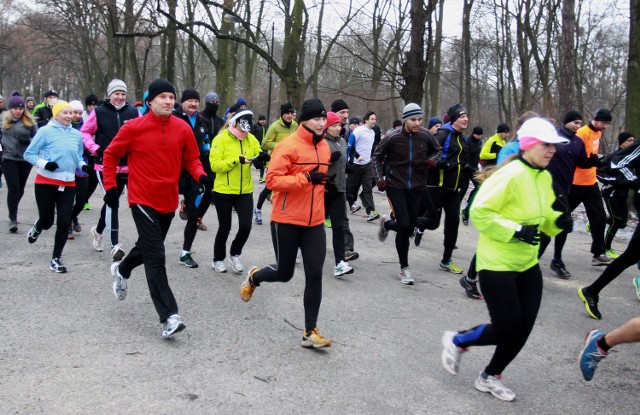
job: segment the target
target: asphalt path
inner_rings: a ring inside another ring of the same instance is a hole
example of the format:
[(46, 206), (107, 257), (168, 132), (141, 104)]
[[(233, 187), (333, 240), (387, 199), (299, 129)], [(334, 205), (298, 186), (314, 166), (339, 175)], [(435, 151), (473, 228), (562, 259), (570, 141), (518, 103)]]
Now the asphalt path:
[[(384, 244), (377, 241), (377, 223), (366, 223), (363, 211), (349, 217), (360, 258), (352, 263), (356, 272), (341, 279), (333, 278), (331, 231), (327, 230), (327, 257), (324, 268), (324, 292), (318, 325), (322, 334), (333, 340), (332, 348), (316, 351), (299, 347), (304, 324), (302, 301), (304, 286), (303, 265), (297, 266), (296, 275), (289, 283), (262, 284), (248, 304), (241, 301), (238, 290), (244, 275), (214, 273), (211, 266), (213, 241), (218, 224), (213, 207), (203, 220), (210, 230), (198, 233), (193, 250), (200, 267), (192, 270), (178, 264), (184, 224), (176, 215), (166, 241), (168, 276), (187, 329), (168, 340), (160, 337), (161, 328), (141, 268), (134, 270), (126, 300), (118, 301), (111, 292), (110, 254), (93, 251), (89, 228), (98, 221), (101, 196), (98, 191), (91, 199), (92, 210), (81, 212), (82, 232), (67, 243), (62, 257), (70, 272), (58, 275), (48, 269), (55, 230), (45, 231), (34, 245), (27, 242), (26, 233), (37, 216), (31, 179), (19, 210), (19, 233), (9, 234), (6, 204), (6, 187), (0, 190), (0, 307), (3, 335), (0, 344), (0, 414), (288, 414), (309, 413), (338, 414), (638, 414), (640, 348), (636, 345), (620, 345), (601, 364), (592, 382), (583, 381), (576, 361), (587, 329), (597, 327), (607, 332), (640, 313), (640, 306), (631, 282), (639, 270), (630, 268), (600, 294), (601, 322), (588, 317), (575, 291), (595, 279), (603, 268), (590, 265), (590, 236), (579, 229), (569, 237), (564, 260), (573, 277), (567, 281), (555, 278), (549, 268), (549, 252), (543, 259), (544, 289), (542, 307), (529, 342), (504, 373), (504, 381), (517, 395), (515, 402), (504, 402), (473, 389), (474, 380), (489, 360), (494, 347), (474, 348), (463, 355), (460, 372), (456, 377), (445, 372), (440, 362), (442, 332), (463, 329), (489, 321), (485, 303), (467, 298), (458, 283), (459, 276), (437, 270), (442, 251), (442, 228), (426, 234), (420, 247), (411, 246), (409, 257), (416, 285), (402, 286), (392, 233)], [(252, 265), (264, 266), (274, 261), (268, 221), (272, 206), (267, 202), (263, 210), (265, 225), (254, 227), (242, 257), (246, 270)], [(461, 225), (454, 261), (466, 270), (477, 240), (477, 230)], [(121, 241), (128, 252), (137, 237), (128, 207), (121, 210)], [(373, 194), (379, 212), (390, 210), (383, 193)], [(622, 237), (613, 243), (620, 252), (627, 244)], [(255, 175), (255, 200), (262, 186)]]

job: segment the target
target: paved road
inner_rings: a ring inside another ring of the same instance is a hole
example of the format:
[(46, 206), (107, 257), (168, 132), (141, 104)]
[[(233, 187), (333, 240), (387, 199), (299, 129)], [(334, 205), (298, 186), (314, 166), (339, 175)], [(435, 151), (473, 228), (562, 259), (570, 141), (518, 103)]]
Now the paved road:
[[(197, 234), (194, 257), (202, 267), (189, 270), (177, 264), (184, 223), (176, 217), (166, 243), (169, 277), (188, 329), (171, 340), (163, 340), (141, 269), (134, 272), (126, 301), (117, 301), (111, 292), (110, 255), (93, 251), (88, 231), (98, 218), (99, 195), (92, 198), (93, 210), (81, 213), (83, 232), (67, 244), (63, 258), (70, 272), (56, 275), (47, 269), (53, 242), (53, 231), (45, 232), (33, 246), (26, 242), (26, 231), (37, 216), (30, 184), (20, 210), (20, 229), (17, 235), (7, 233), (6, 188), (0, 191), (0, 307), (4, 335), (0, 344), (0, 414), (30, 414), (234, 414), (238, 413), (409, 414), (527, 413), (542, 414), (637, 414), (640, 350), (637, 345), (622, 345), (601, 365), (593, 382), (583, 382), (576, 362), (585, 331), (594, 326), (608, 331), (640, 312), (630, 281), (638, 272), (631, 268), (601, 294), (602, 322), (588, 318), (575, 291), (595, 278), (602, 269), (590, 266), (589, 235), (577, 231), (569, 237), (565, 261), (574, 277), (567, 281), (554, 278), (548, 268), (549, 257), (543, 259), (545, 282), (542, 310), (528, 344), (504, 374), (505, 383), (517, 394), (516, 402), (506, 403), (473, 389), (474, 379), (489, 359), (492, 348), (477, 348), (464, 355), (459, 376), (448, 375), (440, 366), (440, 336), (445, 329), (463, 329), (489, 320), (484, 303), (465, 298), (456, 276), (437, 270), (442, 248), (442, 230), (428, 233), (419, 248), (412, 246), (409, 259), (418, 283), (411, 287), (400, 285), (393, 236), (382, 245), (376, 238), (377, 226), (366, 222), (362, 215), (349, 215), (361, 259), (353, 262), (357, 272), (339, 281), (332, 276), (332, 250), (325, 262), (324, 296), (318, 325), (322, 333), (335, 341), (331, 349), (316, 351), (301, 348), (303, 278), (301, 266), (289, 284), (265, 284), (258, 288), (251, 303), (242, 303), (237, 292), (243, 276), (214, 273), (210, 266), (216, 221), (213, 209), (204, 219), (210, 230)], [(246, 266), (274, 261), (268, 225), (255, 226), (242, 258)], [(467, 268), (477, 236), (474, 227), (462, 227), (454, 260)], [(136, 236), (128, 210), (121, 214), (123, 246), (130, 249)], [(382, 194), (374, 195), (380, 211), (388, 210)], [(622, 250), (627, 242), (619, 240), (615, 246)], [(264, 210), (266, 220), (271, 206), (267, 204)]]

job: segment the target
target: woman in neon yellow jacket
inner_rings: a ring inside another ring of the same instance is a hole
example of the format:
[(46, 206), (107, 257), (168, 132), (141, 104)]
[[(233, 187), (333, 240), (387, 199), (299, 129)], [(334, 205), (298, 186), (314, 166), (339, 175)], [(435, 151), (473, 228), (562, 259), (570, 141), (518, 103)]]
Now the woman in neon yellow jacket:
[(493, 357), (474, 383), (477, 390), (490, 393), (500, 399), (510, 401), (515, 399), (515, 394), (501, 383), (501, 373), (517, 355), (524, 345), (535, 323), (542, 296), (542, 276), (538, 262), (540, 232), (550, 235), (555, 235), (571, 226), (571, 220), (551, 208), (555, 199), (551, 176), (545, 169), (554, 153), (556, 144), (565, 144), (569, 141), (558, 136), (552, 124), (540, 118), (532, 118), (524, 123), (518, 132), (521, 151), (518, 158), (498, 169), (485, 181), (476, 195), (471, 211), (471, 219), (480, 232), (476, 254), (476, 266), (482, 291), (491, 319), (491, 324), (483, 324), (461, 332), (446, 331), (443, 336), (442, 362), (445, 369), (452, 374), (457, 374), (461, 353), (471, 346), (497, 345)]
[(233, 271), (242, 274), (243, 268), (240, 258), (242, 250), (250, 234), (253, 208), (253, 182), (251, 174), (251, 163), (258, 165), (268, 159), (267, 153), (262, 153), (257, 139), (249, 132), (252, 124), (253, 113), (245, 109), (235, 113), (229, 121), (229, 128), (222, 130), (211, 143), (210, 162), (212, 170), (216, 175), (212, 195), (212, 201), (216, 208), (219, 225), (214, 244), (213, 268), (217, 272), (226, 272), (224, 261), (226, 254), (226, 243), (231, 229), (232, 209), (236, 211), (238, 218), (238, 231), (230, 247), (230, 261)]

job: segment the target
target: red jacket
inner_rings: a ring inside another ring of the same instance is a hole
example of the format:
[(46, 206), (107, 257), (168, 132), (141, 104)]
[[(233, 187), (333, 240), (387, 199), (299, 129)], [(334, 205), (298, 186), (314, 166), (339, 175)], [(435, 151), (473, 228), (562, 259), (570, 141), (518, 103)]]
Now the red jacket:
[(158, 117), (151, 111), (144, 116), (125, 123), (105, 151), (103, 169), (105, 190), (116, 186), (116, 170), (119, 161), (123, 156), (128, 155), (129, 176), (128, 181), (128, 197), (129, 205), (138, 204), (150, 207), (162, 214), (174, 212), (178, 205), (178, 182), (183, 167), (198, 182), (201, 175), (205, 174), (199, 159), (200, 153), (190, 125), (172, 115), (168, 118)]
[(300, 125), (294, 134), (284, 139), (274, 148), (266, 178), (266, 186), (273, 191), (273, 207), (270, 221), (303, 226), (316, 226), (325, 222), (324, 199), (325, 185), (313, 185), (304, 175), (317, 167), (319, 172), (327, 174), (330, 157), (329, 145), (323, 140), (314, 145), (312, 134)]

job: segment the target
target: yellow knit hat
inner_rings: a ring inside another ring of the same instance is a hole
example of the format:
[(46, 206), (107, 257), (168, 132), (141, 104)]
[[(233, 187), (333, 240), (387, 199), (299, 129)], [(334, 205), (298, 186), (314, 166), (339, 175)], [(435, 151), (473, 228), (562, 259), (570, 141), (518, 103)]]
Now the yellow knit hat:
[(71, 108), (71, 106), (68, 102), (61, 100), (59, 100), (53, 107), (52, 109), (53, 117), (55, 117), (58, 115), (59, 111), (63, 109), (64, 108)]

